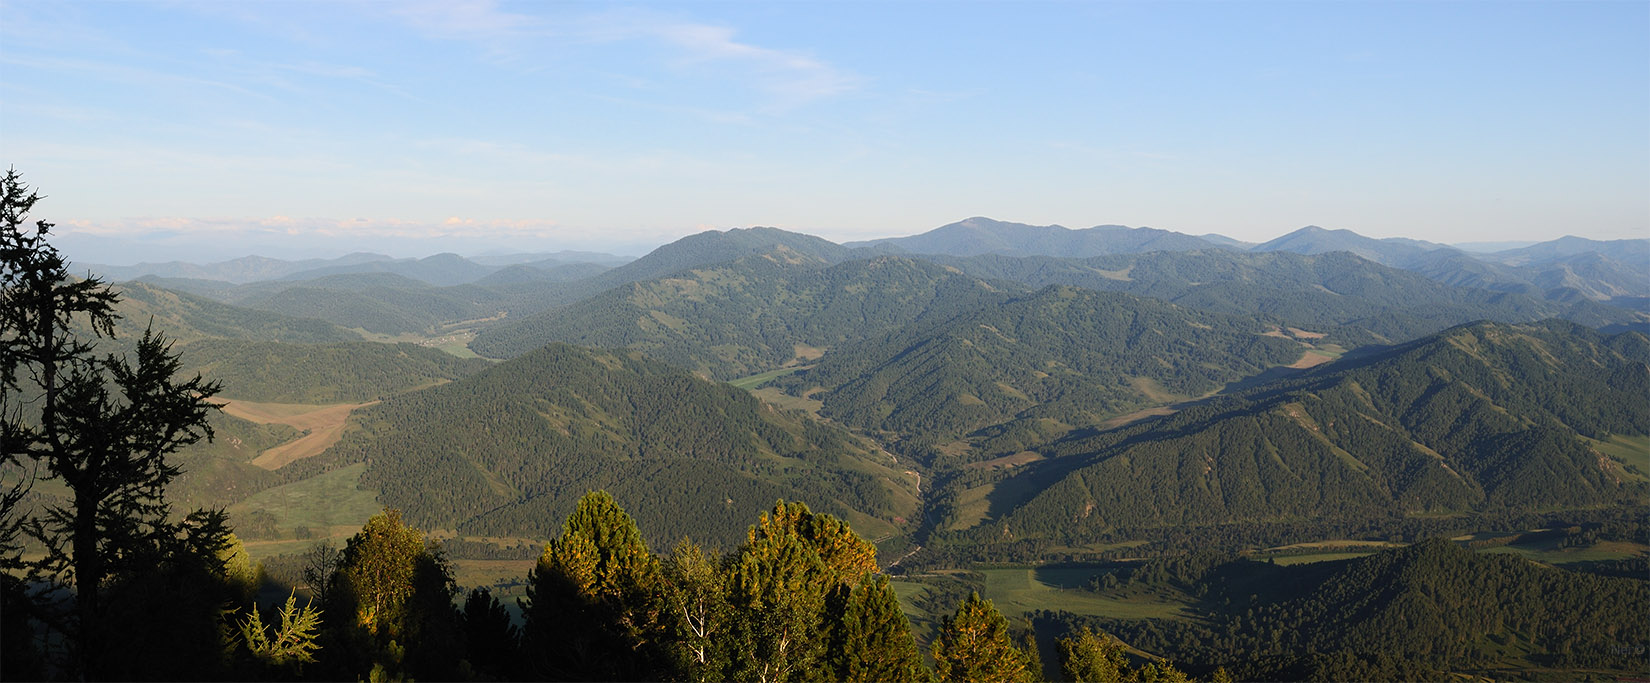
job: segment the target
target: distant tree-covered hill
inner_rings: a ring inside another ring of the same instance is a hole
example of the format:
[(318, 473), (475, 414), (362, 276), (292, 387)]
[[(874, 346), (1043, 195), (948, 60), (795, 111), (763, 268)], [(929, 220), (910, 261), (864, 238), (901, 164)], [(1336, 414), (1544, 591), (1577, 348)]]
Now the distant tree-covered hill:
[(369, 401), (454, 379), (488, 367), (492, 364), (482, 359), (461, 359), (438, 350), (408, 343), (388, 344), (365, 342), (320, 345), (216, 339), (207, 339), (180, 348), (183, 366), (223, 385), (222, 396), (261, 402), (316, 404)]
[(225, 304), (217, 301), (140, 282), (122, 283), (117, 289), (121, 297), (115, 311), (122, 317), (116, 333), (121, 338), (137, 338), (152, 319), (155, 330), (164, 332), (169, 338), (184, 342), (208, 338), (220, 338), (301, 343), (330, 343), (361, 340), (359, 335), (317, 318), (301, 317)]
[(1255, 320), (1193, 310), (1154, 299), (1056, 286), (961, 312), (931, 315), (896, 331), (839, 349), (791, 381), (795, 390), (824, 387), (824, 414), (852, 425), (936, 438), (955, 437), (1027, 412), (1070, 424), (1091, 425), (1121, 412), (1206, 394), (1230, 382), (1300, 358), (1304, 347), (1294, 339), (1266, 334), (1274, 328)]
[[(1589, 301), (1558, 302), (1541, 300), (1542, 292), (1534, 289), (1534, 298), (1519, 293), (1453, 286), (1424, 274), (1385, 266), (1344, 251), (1310, 255), (1282, 251), (1241, 253), (1225, 250), (1112, 255), (1081, 259), (987, 255), (940, 261), (973, 275), (1040, 286), (1059, 284), (1159, 298), (1193, 308), (1243, 316), (1264, 315), (1316, 332), (1326, 332), (1345, 345), (1404, 342), (1451, 326), (1482, 319), (1522, 323), (1561, 315), (1592, 326), (1630, 323), (1640, 318), (1633, 313)], [(1451, 252), (1480, 269), (1502, 268)]]
[(1402, 238), (1377, 239), (1364, 236), (1352, 231), (1343, 229), (1327, 229), (1316, 226), (1306, 226), (1295, 231), (1250, 248), (1257, 252), (1283, 251), (1304, 254), (1318, 254), (1339, 251), (1350, 252), (1368, 260), (1395, 267), (1406, 267), (1417, 259), (1425, 258), (1429, 253), (1440, 250), (1456, 251), (1446, 245), (1418, 240)]
[(1608, 335), (1564, 321), (1525, 325), (1479, 323), (1460, 327), (1368, 357), (1338, 361), (1300, 376), (1257, 387), (1156, 421), (1066, 441), (1046, 449), (1052, 459), (1036, 463), (993, 489), (991, 506), (1002, 513), (979, 532), (1076, 541), (1127, 528), (1577, 508), (1641, 501), (1649, 490), (1643, 463), (1613, 457), (1598, 443), (1613, 436), (1650, 434), (1650, 339), (1635, 331)]
[(1497, 678), (1545, 670), (1551, 675), (1631, 674), (1643, 671), (1647, 658), (1643, 645), (1650, 636), (1643, 616), (1650, 607), (1650, 582), (1642, 578), (1609, 578), (1540, 565), (1514, 555), (1477, 554), (1439, 539), (1358, 559), (1287, 567), (1248, 560), (1197, 557), (1158, 561), (1133, 572), (1136, 584), (1171, 583), (1200, 595), (1195, 619), (1142, 621), (1101, 616), (1049, 615), (1071, 627), (1091, 626), (1110, 631), (1136, 647), (1166, 656), (1195, 670), (1225, 666), (1240, 680), (1441, 680), (1464, 674)]
[(922, 316), (968, 310), (1000, 301), (1005, 283), (994, 285), (930, 263), (892, 256), (829, 265), (826, 261), (780, 246), (771, 251), (714, 265), (693, 268), (661, 278), (619, 286), (580, 302), (486, 330), (470, 345), (473, 350), (492, 357), (512, 357), (551, 342), (640, 350), (650, 356), (722, 380), (769, 370), (837, 346), (896, 329)]
[(213, 280), (239, 284), (280, 278), (305, 270), (393, 260), (389, 256), (367, 253), (354, 253), (332, 259), (308, 259), (292, 261), (252, 255), (220, 262), (198, 264), (176, 261), (161, 263), (140, 263), (128, 266), (76, 263), (72, 270), (76, 272), (90, 271), (111, 281), (124, 281), (147, 277)]
[(1611, 301), (1622, 298), (1650, 296), (1650, 259), (1637, 259), (1632, 248), (1623, 248), (1620, 253), (1595, 251), (1561, 255), (1535, 262), (1509, 258), (1510, 263), (1497, 262), (1493, 257), (1474, 257), (1459, 253), (1440, 252), (1411, 264), (1408, 268), (1441, 282), (1463, 286), (1518, 293), (1555, 302), (1578, 301)]
[(379, 499), (422, 524), (477, 534), (550, 537), (584, 491), (604, 488), (623, 500), (638, 501), (638, 521), (648, 537), (668, 545), (685, 535), (722, 547), (733, 547), (748, 520), (777, 499), (807, 497), (817, 508), (834, 510), (870, 531), (890, 530), (916, 510), (913, 481), (889, 456), (843, 430), (797, 414), (777, 411), (732, 386), (710, 383), (678, 369), (634, 355), (552, 345), (453, 382), (394, 397), (359, 412), (360, 427), (327, 453), (289, 467), (306, 471), (366, 461), (362, 484), (379, 492)]
[(958, 256), (964, 257), (985, 254), (1062, 256), (1079, 258), (1107, 254), (1132, 253), (1163, 250), (1178, 251), (1223, 247), (1227, 244), (1171, 231), (1110, 225), (1075, 230), (1056, 225), (1038, 226), (974, 217), (913, 236), (848, 243), (848, 247), (894, 248), (907, 253)]
[(317, 268), (302, 270), (281, 277), (286, 280), (309, 280), (330, 275), (361, 273), (391, 273), (436, 286), (451, 286), (473, 282), (497, 270), (497, 268), (481, 265), (453, 253), (443, 253), (421, 258), (375, 260), (360, 263), (332, 264)]
[(352, 273), (332, 275), (293, 283), (265, 282), (244, 286), (232, 296), (237, 304), (282, 313), (320, 318), (340, 325), (386, 335), (427, 332), (442, 324), (497, 315), (497, 292), (473, 285), (438, 287), (393, 273)]

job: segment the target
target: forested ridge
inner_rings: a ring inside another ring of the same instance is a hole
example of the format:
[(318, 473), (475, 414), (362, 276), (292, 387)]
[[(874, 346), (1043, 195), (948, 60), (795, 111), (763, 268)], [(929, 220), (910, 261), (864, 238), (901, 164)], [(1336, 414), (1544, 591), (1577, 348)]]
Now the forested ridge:
[(1559, 316), (1597, 326), (1642, 320), (1629, 311), (1586, 300), (1564, 302), (1544, 300), (1542, 296), (1445, 284), (1418, 273), (1382, 265), (1343, 251), (1309, 255), (1286, 252), (1238, 252), (1224, 249), (1109, 255), (1080, 259), (1039, 256), (1018, 257), (995, 254), (939, 260), (975, 276), (1019, 282), (1038, 287), (1059, 284), (1104, 291), (1118, 291), (1170, 301), (1191, 308), (1243, 316), (1262, 315), (1328, 335), (1347, 345), (1400, 342), (1483, 318), (1506, 322), (1525, 322)]
[(890, 457), (841, 429), (763, 405), (747, 393), (626, 352), (606, 352), (556, 344), (446, 384), (391, 398), (362, 412), (359, 427), (324, 457), (336, 462), (367, 462), (363, 483), (380, 491), (380, 501), (402, 508), (410, 520), (487, 535), (549, 533), (549, 521), (567, 513), (578, 491), (604, 486), (628, 502), (669, 499), (696, 513), (683, 516), (665, 508), (642, 513), (641, 525), (649, 534), (674, 539), (687, 535), (721, 545), (736, 537), (745, 519), (782, 494), (795, 498), (804, 493), (824, 510), (885, 520), (913, 514), (916, 503), (910, 478), (893, 468)]
[(483, 332), (471, 345), (477, 352), (496, 357), (511, 357), (550, 342), (640, 350), (653, 357), (721, 380), (774, 369), (798, 359), (798, 346), (824, 350), (897, 329), (918, 319), (992, 306), (1002, 299), (1003, 282), (994, 285), (927, 262), (889, 256), (834, 264), (781, 246), (729, 262), (682, 271), (663, 278), (623, 285), (571, 305)]
[(1650, 394), (1649, 339), (1636, 332), (1607, 335), (1561, 321), (1530, 325), (1475, 323), (1378, 354), (1323, 366), (1303, 376), (1268, 384), (1148, 423), (1051, 445), (1047, 459), (1015, 477), (1032, 484), (997, 486), (1006, 515), (975, 533), (1076, 540), (1118, 528), (1422, 514), (1577, 508), (1643, 502), (1646, 492), (1645, 462), (1608, 457), (1590, 439), (1650, 433), (1643, 397)]
[(1022, 411), (1076, 425), (1093, 425), (1110, 416), (1144, 406), (1194, 397), (1219, 389), (1223, 384), (1298, 360), (1305, 349), (1296, 340), (1266, 335), (1267, 326), (1257, 321), (1191, 310), (1155, 300), (1067, 287), (1053, 287), (952, 315), (929, 315), (899, 330), (846, 347), (826, 356), (814, 368), (785, 380), (797, 390), (825, 387), (824, 414), (854, 425), (912, 435), (957, 436), (1019, 416)]
[(143, 328), (152, 320), (156, 329), (164, 330), (174, 339), (184, 342), (207, 338), (276, 341), (295, 343), (333, 343), (359, 340), (360, 336), (313, 316), (301, 315), (297, 317), (234, 306), (185, 293), (172, 291), (139, 282), (121, 284), (117, 310), (126, 329), (119, 337), (129, 339), (140, 335)]

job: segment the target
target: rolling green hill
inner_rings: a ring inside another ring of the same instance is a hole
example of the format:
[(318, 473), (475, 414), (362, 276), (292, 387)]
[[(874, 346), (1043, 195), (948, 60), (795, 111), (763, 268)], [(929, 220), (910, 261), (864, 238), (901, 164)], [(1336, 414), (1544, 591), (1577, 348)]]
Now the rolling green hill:
[(152, 319), (155, 329), (180, 342), (209, 338), (220, 338), (301, 343), (330, 343), (360, 340), (360, 336), (330, 323), (311, 317), (299, 317), (226, 304), (190, 294), (165, 289), (141, 282), (127, 282), (117, 288), (121, 299), (115, 310), (122, 318), (116, 332), (120, 339), (137, 338)]
[(366, 342), (320, 345), (207, 339), (180, 348), (185, 370), (201, 372), (208, 380), (222, 382), (222, 396), (262, 402), (317, 404), (368, 401), (454, 379), (490, 366), (489, 362), (478, 359), (461, 359), (437, 350), (408, 343), (386, 344)]
[(787, 379), (794, 392), (824, 387), (824, 414), (852, 425), (932, 438), (956, 437), (1022, 415), (1052, 419), (1072, 425), (1091, 425), (1125, 411), (1206, 394), (1231, 382), (1301, 358), (1304, 345), (1292, 339), (1266, 335), (1270, 327), (1254, 320), (1197, 311), (1152, 299), (1066, 287), (1052, 287), (954, 315), (934, 315), (892, 333), (833, 351), (812, 369)]
[(291, 283), (280, 281), (256, 283), (239, 288), (232, 296), (237, 304), (281, 313), (319, 318), (340, 325), (386, 335), (428, 332), (442, 324), (497, 315), (499, 294), (493, 290), (472, 285), (437, 287), (392, 273), (354, 273), (334, 275)]
[(552, 345), (453, 382), (394, 397), (358, 412), (360, 426), (327, 453), (289, 466), (295, 478), (357, 462), (368, 463), (361, 483), (421, 525), (457, 529), (470, 534), (550, 536), (584, 491), (603, 487), (631, 505), (646, 536), (668, 545), (685, 535), (726, 548), (736, 543), (749, 520), (778, 498), (795, 499), (849, 518), (868, 534), (890, 532), (917, 509), (912, 480), (888, 455), (842, 430), (793, 413), (778, 412), (732, 386), (712, 383), (640, 356)]
[[(1475, 323), (1365, 357), (1344, 360), (1150, 422), (1070, 440), (1045, 449), (1051, 459), (1032, 464), (986, 493), (994, 520), (970, 533), (1079, 541), (1133, 528), (1584, 508), (1643, 500), (1649, 490), (1643, 462), (1625, 461), (1595, 445), (1610, 436), (1650, 434), (1650, 412), (1643, 398), (1650, 393), (1650, 339), (1636, 332), (1609, 335), (1559, 320), (1527, 325)], [(942, 496), (941, 506), (956, 506), (965, 493), (960, 488)]]
[(934, 264), (894, 256), (832, 264), (780, 245), (770, 252), (679, 272), (667, 277), (623, 285), (574, 304), (484, 331), (470, 346), (486, 356), (511, 357), (551, 342), (640, 350), (651, 357), (719, 379), (731, 379), (806, 360), (824, 350), (895, 329), (922, 316), (969, 309), (1000, 301), (1003, 284), (993, 285)]

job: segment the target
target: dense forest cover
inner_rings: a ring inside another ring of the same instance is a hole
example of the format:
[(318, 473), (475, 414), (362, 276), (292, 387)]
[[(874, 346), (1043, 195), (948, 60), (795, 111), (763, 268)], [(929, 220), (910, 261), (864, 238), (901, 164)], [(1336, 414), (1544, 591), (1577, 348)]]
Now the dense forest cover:
[(856, 426), (938, 438), (957, 436), (1031, 412), (1030, 417), (1048, 418), (1075, 425), (1092, 425), (1127, 410), (1210, 393), (1229, 382), (1300, 359), (1304, 346), (1295, 340), (1265, 334), (1269, 328), (1258, 321), (1191, 310), (1152, 299), (1066, 287), (1053, 287), (955, 315), (930, 315), (894, 332), (854, 344), (826, 356), (812, 369), (788, 379), (798, 391), (824, 387), (824, 414)]
[(1643, 615), (1650, 611), (1650, 580), (1641, 574), (1632, 578), (1608, 577), (1541, 566), (1514, 555), (1479, 554), (1439, 539), (1358, 559), (1289, 566), (1213, 554), (1159, 560), (1122, 572), (1123, 577), (1095, 590), (1115, 595), (1166, 589), (1196, 594), (1195, 619), (1131, 620), (1045, 612), (1041, 617), (1068, 627), (1090, 626), (1114, 633), (1135, 647), (1174, 659), (1194, 669), (1225, 665), (1240, 680), (1438, 680), (1456, 671), (1497, 678), (1515, 671), (1547, 668), (1574, 677), (1641, 670), (1647, 661), (1643, 645), (1650, 634)]
[[(1298, 377), (1264, 385), (1145, 424), (1054, 444), (1049, 456), (995, 489), (1006, 515), (971, 532), (978, 537), (1046, 537), (1075, 543), (1120, 528), (1444, 513), (1575, 508), (1641, 503), (1646, 495), (1645, 462), (1611, 458), (1593, 444), (1614, 434), (1650, 434), (1643, 397), (1650, 394), (1650, 339), (1633, 331), (1611, 336), (1568, 323), (1553, 321), (1534, 325), (1475, 324), (1461, 327), (1372, 356), (1344, 360)], [(968, 486), (963, 481), (949, 494), (955, 498)]]
[(1003, 299), (998, 286), (928, 263), (894, 256), (832, 265), (779, 245), (775, 250), (725, 263), (683, 271), (664, 278), (620, 286), (580, 302), (485, 331), (471, 345), (479, 354), (510, 358), (553, 341), (608, 348), (628, 347), (639, 350), (651, 357), (719, 379), (729, 379), (772, 369), (799, 360), (799, 349), (824, 350), (897, 329), (919, 319), (993, 306)]
[(552, 520), (567, 514), (579, 491), (604, 487), (626, 501), (670, 500), (695, 514), (681, 515), (672, 507), (641, 506), (641, 527), (651, 535), (675, 540), (687, 535), (725, 548), (738, 537), (742, 523), (774, 498), (806, 496), (822, 509), (866, 523), (915, 516), (913, 480), (896, 469), (891, 456), (846, 431), (800, 414), (777, 411), (732, 386), (712, 383), (633, 353), (598, 351), (563, 345), (552, 345), (453, 382), (394, 397), (361, 411), (360, 426), (312, 466), (367, 462), (363, 483), (380, 492), (380, 501), (402, 508), (411, 521), (482, 534), (543, 536), (553, 530)]

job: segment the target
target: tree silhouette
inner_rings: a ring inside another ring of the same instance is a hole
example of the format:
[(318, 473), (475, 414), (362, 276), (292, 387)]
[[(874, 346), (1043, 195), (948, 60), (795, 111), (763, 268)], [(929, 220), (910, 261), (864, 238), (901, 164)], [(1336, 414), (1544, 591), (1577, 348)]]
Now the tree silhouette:
[(668, 649), (659, 639), (663, 629), (662, 578), (660, 564), (648, 551), (632, 518), (604, 491), (592, 491), (582, 497), (564, 525), (562, 536), (548, 543), (529, 578), (530, 589), (523, 609), (526, 617), (525, 641), (540, 675), (569, 680), (639, 680), (660, 678), (668, 659)]
[[(116, 293), (98, 278), (73, 279), (62, 256), (46, 239), (52, 225), (41, 220), (26, 228), (28, 213), (40, 199), (11, 169), (0, 184), (0, 364), (0, 464), (28, 473), (0, 493), (0, 560), (16, 570), (19, 528), (45, 545), (48, 556), (35, 566), (56, 583), (74, 586), (74, 623), (62, 625), (70, 633), (75, 667), (82, 675), (94, 675), (109, 636), (102, 597), (106, 582), (154, 569), (156, 560), (190, 552), (189, 543), (216, 545), (223, 539), (202, 540), (185, 525), (171, 520), (163, 488), (180, 473), (166, 458), (180, 448), (212, 437), (206, 418), (218, 386), (199, 378), (175, 381), (180, 364), (167, 339), (152, 329), (146, 331), (130, 355), (97, 355), (96, 339), (114, 335)], [(36, 515), (23, 520), (20, 504), (40, 472), (68, 488), (69, 501), (38, 504)], [(211, 533), (228, 533), (218, 523)]]

